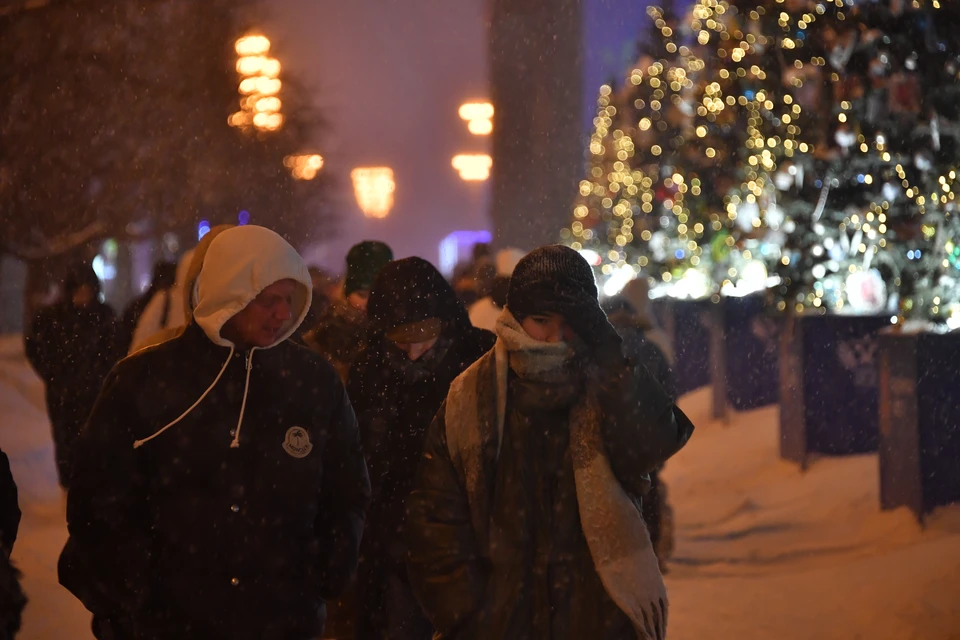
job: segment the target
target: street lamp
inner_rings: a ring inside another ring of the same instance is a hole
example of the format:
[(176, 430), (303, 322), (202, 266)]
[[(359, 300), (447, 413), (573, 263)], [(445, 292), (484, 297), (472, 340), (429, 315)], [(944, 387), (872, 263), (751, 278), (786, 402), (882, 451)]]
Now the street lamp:
[(494, 112), (493, 105), (487, 102), (472, 102), (461, 105), (459, 112), (459, 116), (468, 123), (468, 129), (471, 134), (478, 135), (489, 135), (493, 130), (492, 119)]
[(461, 178), (465, 181), (484, 181), (489, 178), (492, 165), (492, 157), (486, 154), (460, 154), (453, 158), (451, 164), (459, 173)]
[(282, 85), (278, 77), (282, 67), (279, 61), (268, 56), (271, 44), (268, 38), (262, 35), (246, 35), (235, 41), (235, 50), (238, 56), (236, 69), (241, 78), (238, 92), (243, 96), (240, 100), (240, 111), (233, 113), (228, 119), (229, 125), (240, 128), (254, 128), (260, 131), (275, 131), (283, 124), (283, 117), (281, 113), (282, 102), (277, 96)]
[(316, 177), (317, 173), (324, 166), (324, 159), (319, 154), (303, 154), (286, 156), (283, 162), (286, 167), (290, 169), (294, 178), (298, 180), (311, 180)]
[(357, 168), (352, 171), (351, 175), (358, 204), (365, 216), (373, 218), (385, 218), (389, 213), (393, 205), (394, 195), (396, 188), (392, 169), (388, 167), (372, 167), (368, 168)]

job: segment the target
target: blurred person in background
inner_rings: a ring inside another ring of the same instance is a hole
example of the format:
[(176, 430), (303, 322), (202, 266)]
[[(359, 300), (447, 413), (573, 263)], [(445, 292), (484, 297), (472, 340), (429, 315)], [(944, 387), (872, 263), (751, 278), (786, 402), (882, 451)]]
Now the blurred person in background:
[(499, 251), (496, 255), (495, 265), (496, 269), (496, 274), (491, 283), (489, 294), (471, 305), (469, 309), (469, 315), (472, 325), (490, 331), (494, 331), (497, 320), (506, 304), (506, 297), (511, 275), (518, 262), (525, 254), (520, 249), (508, 248)]
[(655, 344), (666, 358), (668, 363), (672, 365), (675, 360), (673, 347), (667, 334), (659, 324), (654, 313), (650, 310), (649, 281), (644, 277), (638, 277), (627, 283), (619, 295), (630, 303), (632, 310), (631, 315), (635, 320), (635, 324), (643, 329), (644, 337)]
[(161, 294), (166, 302), (164, 309), (164, 319), (169, 312), (170, 302), (169, 290), (175, 285), (177, 264), (167, 261), (158, 261), (154, 266), (151, 283), (145, 291), (130, 302), (125, 309), (120, 322), (123, 339), (125, 343), (125, 350), (129, 351), (133, 341), (133, 336), (137, 326), (148, 305), (157, 294)]
[[(660, 346), (649, 337), (651, 326), (647, 318), (637, 313), (636, 309), (624, 295), (618, 295), (605, 300), (602, 307), (610, 322), (622, 338), (625, 352), (632, 355), (635, 360), (644, 365), (659, 383), (661, 388), (676, 402), (676, 384), (670, 363)], [(652, 543), (660, 564), (661, 572), (666, 572), (666, 563), (672, 554), (673, 546), (673, 512), (667, 498), (667, 486), (660, 478), (661, 466), (650, 473), (651, 485), (649, 493), (642, 499), (642, 513), (650, 534)]]
[(46, 403), (52, 430), (59, 481), (64, 490), (68, 488), (74, 444), (93, 406), (104, 380), (111, 368), (122, 355), (124, 346), (113, 310), (100, 299), (101, 283), (93, 268), (87, 262), (73, 266), (68, 272), (63, 283), (63, 294), (59, 302), (40, 311), (25, 334), (25, 353), (31, 365), (45, 384)]
[(458, 297), (468, 308), (479, 300), (489, 295), (493, 281), (496, 275), (496, 268), (491, 245), (487, 243), (478, 243), (473, 246), (470, 262), (459, 264), (455, 270), (452, 279), (453, 287)]
[(315, 328), (309, 329), (304, 336), (304, 342), (331, 362), (345, 382), (348, 378), (351, 367), (364, 348), (367, 329), (367, 305), (371, 287), (379, 271), (393, 259), (392, 249), (384, 243), (376, 241), (365, 241), (352, 246), (345, 259), (347, 269), (343, 288), (344, 299), (334, 301), (318, 321)]
[(183, 301), (187, 274), (196, 249), (190, 249), (183, 254), (177, 264), (173, 286), (156, 291), (147, 304), (136, 325), (129, 346), (128, 353), (132, 353), (142, 348), (148, 339), (159, 332), (184, 326), (184, 312)]
[(329, 295), (333, 278), (320, 267), (310, 266), (309, 271), (313, 288), (310, 308), (303, 322), (291, 338), (301, 346), (311, 347), (307, 337), (317, 326), (320, 320), (331, 306), (333, 298)]
[(129, 353), (158, 344), (179, 335), (193, 319), (193, 312), (196, 306), (195, 285), (201, 271), (206, 253), (211, 243), (220, 233), (235, 226), (227, 224), (214, 227), (200, 239), (196, 247), (183, 255), (178, 265), (175, 285), (165, 292), (159, 292), (151, 301), (137, 329), (134, 340), (129, 347)]
[(454, 378), (493, 346), (495, 335), (471, 326), (465, 308), (438, 270), (424, 259), (413, 257), (390, 263), (379, 273), (369, 297), (369, 344), (351, 373), (348, 390), (356, 409), (370, 472), (373, 495), (358, 580), (359, 613), (356, 638), (428, 639), (433, 631), (410, 589), (406, 571), (406, 548), (402, 541), (405, 505), (420, 459), (424, 437)]
[(555, 244), (535, 250), (518, 263), (510, 283), (507, 304), (497, 324), (497, 345), (456, 379), (430, 428), (407, 508), (405, 539), (409, 550), (408, 573), (418, 599), (442, 637), (520, 639), (662, 640), (667, 628), (667, 596), (656, 556), (637, 504), (649, 487), (648, 474), (685, 445), (694, 427), (643, 365), (631, 358), (600, 307), (592, 268), (575, 250)]

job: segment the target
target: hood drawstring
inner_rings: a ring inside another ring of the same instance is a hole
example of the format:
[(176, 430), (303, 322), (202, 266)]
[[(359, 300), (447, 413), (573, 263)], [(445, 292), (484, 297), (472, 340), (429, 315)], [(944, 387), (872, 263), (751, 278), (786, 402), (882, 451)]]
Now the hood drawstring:
[[(177, 418), (146, 438), (134, 442), (132, 448), (136, 449), (156, 438), (170, 428), (177, 424), (193, 411), (215, 387), (228, 367), (235, 352), (235, 347), (231, 346), (228, 356), (215, 379), (197, 400)], [(239, 447), (239, 437), (248, 394), (252, 366), (253, 348), (248, 355), (246, 361), (246, 379), (239, 419), (234, 438), (229, 447), (234, 448)]]
[(229, 448), (238, 448), (241, 429), (247, 400), (252, 367), (252, 359), (256, 347), (253, 347), (249, 353), (246, 360), (246, 375), (244, 391), (241, 405), (240, 414), (234, 437)]

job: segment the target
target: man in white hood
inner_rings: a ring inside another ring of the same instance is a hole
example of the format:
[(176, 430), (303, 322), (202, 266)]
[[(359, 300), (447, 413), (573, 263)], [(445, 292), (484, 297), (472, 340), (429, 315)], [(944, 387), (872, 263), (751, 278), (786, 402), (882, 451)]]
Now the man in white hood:
[(112, 371), (80, 439), (67, 510), (70, 537), (60, 560), (60, 581), (93, 613), (96, 636), (150, 640), (211, 638), (308, 640), (323, 634), (326, 600), (339, 596), (355, 570), (370, 488), (353, 411), (335, 370), (320, 357), (288, 340), (308, 311), (312, 287), (308, 269), (294, 249), (278, 235), (262, 227), (246, 226), (225, 230), (210, 245), (196, 285), (197, 303), (192, 321), (178, 337), (140, 351), (120, 362)]

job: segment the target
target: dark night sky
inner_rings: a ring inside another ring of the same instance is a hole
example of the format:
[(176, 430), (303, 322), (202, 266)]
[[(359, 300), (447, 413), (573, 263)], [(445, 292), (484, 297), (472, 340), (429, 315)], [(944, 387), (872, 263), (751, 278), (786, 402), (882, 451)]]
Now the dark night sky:
[[(316, 103), (328, 117), (331, 125), (318, 149), (328, 161), (324, 169), (339, 178), (342, 233), (339, 238), (307, 258), (339, 271), (347, 248), (359, 239), (383, 239), (392, 245), (397, 256), (417, 254), (437, 263), (439, 240), (454, 230), (490, 228), (486, 213), (486, 186), (462, 182), (449, 162), (456, 153), (487, 151), (488, 140), (470, 135), (456, 113), (463, 100), (487, 97), (486, 0), (272, 0), (265, 30), (283, 64), (311, 89)], [(585, 68), (584, 127), (592, 120), (598, 85), (620, 75), (628, 58), (624, 44), (632, 43), (644, 18), (645, 4), (637, 0), (584, 0)], [(348, 173), (353, 167), (375, 165), (392, 166), (398, 184), (394, 208), (385, 220), (366, 220), (356, 205)]]

